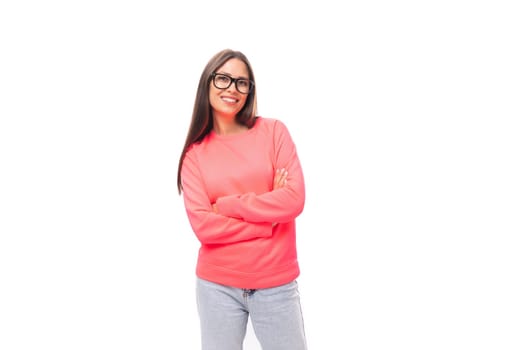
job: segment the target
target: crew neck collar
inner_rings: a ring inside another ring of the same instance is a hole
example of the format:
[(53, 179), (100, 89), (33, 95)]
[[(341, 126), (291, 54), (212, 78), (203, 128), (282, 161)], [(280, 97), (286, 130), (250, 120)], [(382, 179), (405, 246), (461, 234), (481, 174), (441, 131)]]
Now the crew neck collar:
[(220, 139), (223, 140), (231, 140), (241, 138), (252, 133), (257, 128), (260, 123), (260, 117), (256, 117), (255, 123), (251, 128), (238, 133), (232, 134), (220, 134), (216, 133), (213, 129), (210, 131), (210, 135), (214, 138)]

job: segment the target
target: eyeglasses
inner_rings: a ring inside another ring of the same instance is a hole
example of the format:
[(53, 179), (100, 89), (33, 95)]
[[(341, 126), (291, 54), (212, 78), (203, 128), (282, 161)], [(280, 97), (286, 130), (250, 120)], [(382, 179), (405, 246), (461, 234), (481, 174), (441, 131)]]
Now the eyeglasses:
[(236, 88), (239, 93), (246, 94), (250, 93), (254, 86), (254, 82), (248, 79), (240, 78), (234, 78), (228, 75), (223, 74), (219, 73), (212, 73), (213, 83), (216, 88), (224, 90), (230, 87), (233, 82)]

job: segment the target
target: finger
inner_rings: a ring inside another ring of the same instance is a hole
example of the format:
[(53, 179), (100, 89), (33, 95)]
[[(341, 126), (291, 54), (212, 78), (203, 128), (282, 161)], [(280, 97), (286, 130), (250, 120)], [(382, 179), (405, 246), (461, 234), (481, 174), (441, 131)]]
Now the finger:
[(274, 186), (278, 185), (280, 181), (281, 177), (282, 170), (281, 169), (277, 169), (274, 176)]
[(288, 173), (285, 169), (281, 169), (280, 178), (279, 177), (279, 182), (278, 186), (281, 187), (282, 187), (286, 184), (287, 180), (287, 177)]
[(285, 186), (287, 182), (287, 178), (288, 172), (283, 168), (279, 168), (281, 169), (277, 169), (274, 176), (273, 188), (276, 189), (281, 188)]
[(273, 188), (276, 189), (274, 188), (279, 188), (280, 184), (279, 185), (280, 181), (280, 174), (279, 170), (277, 170), (274, 176), (273, 183)]
[(276, 181), (278, 184), (281, 180), (282, 176), (282, 171), (280, 169), (276, 172), (275, 177)]
[(282, 169), (281, 177), (280, 182), (283, 183), (284, 183), (287, 178), (288, 172), (284, 169)]

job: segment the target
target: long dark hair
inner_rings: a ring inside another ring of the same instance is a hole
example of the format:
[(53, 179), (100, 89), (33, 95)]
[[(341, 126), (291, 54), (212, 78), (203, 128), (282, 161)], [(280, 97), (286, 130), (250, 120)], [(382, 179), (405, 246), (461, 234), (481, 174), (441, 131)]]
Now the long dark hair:
[[(201, 141), (213, 129), (213, 120), (211, 107), (209, 99), (209, 86), (212, 78), (212, 74), (226, 62), (233, 58), (239, 59), (246, 64), (249, 75), (249, 79), (255, 82), (253, 71), (250, 62), (242, 52), (229, 49), (225, 49), (215, 54), (209, 61), (202, 72), (197, 90), (191, 121), (184, 146), (181, 153), (179, 160), (177, 180), (177, 184), (179, 195), (183, 191), (182, 184), (181, 171), (184, 158), (190, 146)], [(249, 94), (242, 109), (236, 116), (237, 122), (250, 128), (255, 124), (257, 110), (256, 93), (256, 84)]]

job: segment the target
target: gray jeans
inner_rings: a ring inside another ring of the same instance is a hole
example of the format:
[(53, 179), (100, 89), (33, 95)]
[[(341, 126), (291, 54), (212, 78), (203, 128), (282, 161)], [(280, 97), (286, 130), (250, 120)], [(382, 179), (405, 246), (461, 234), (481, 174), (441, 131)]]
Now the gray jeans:
[(254, 290), (229, 287), (197, 278), (197, 303), (201, 328), (201, 342), (203, 350), (241, 350), (246, 333), (246, 329), (249, 316), (253, 326), (255, 335), (264, 350), (307, 350), (298, 286), (296, 281), (278, 287)]

